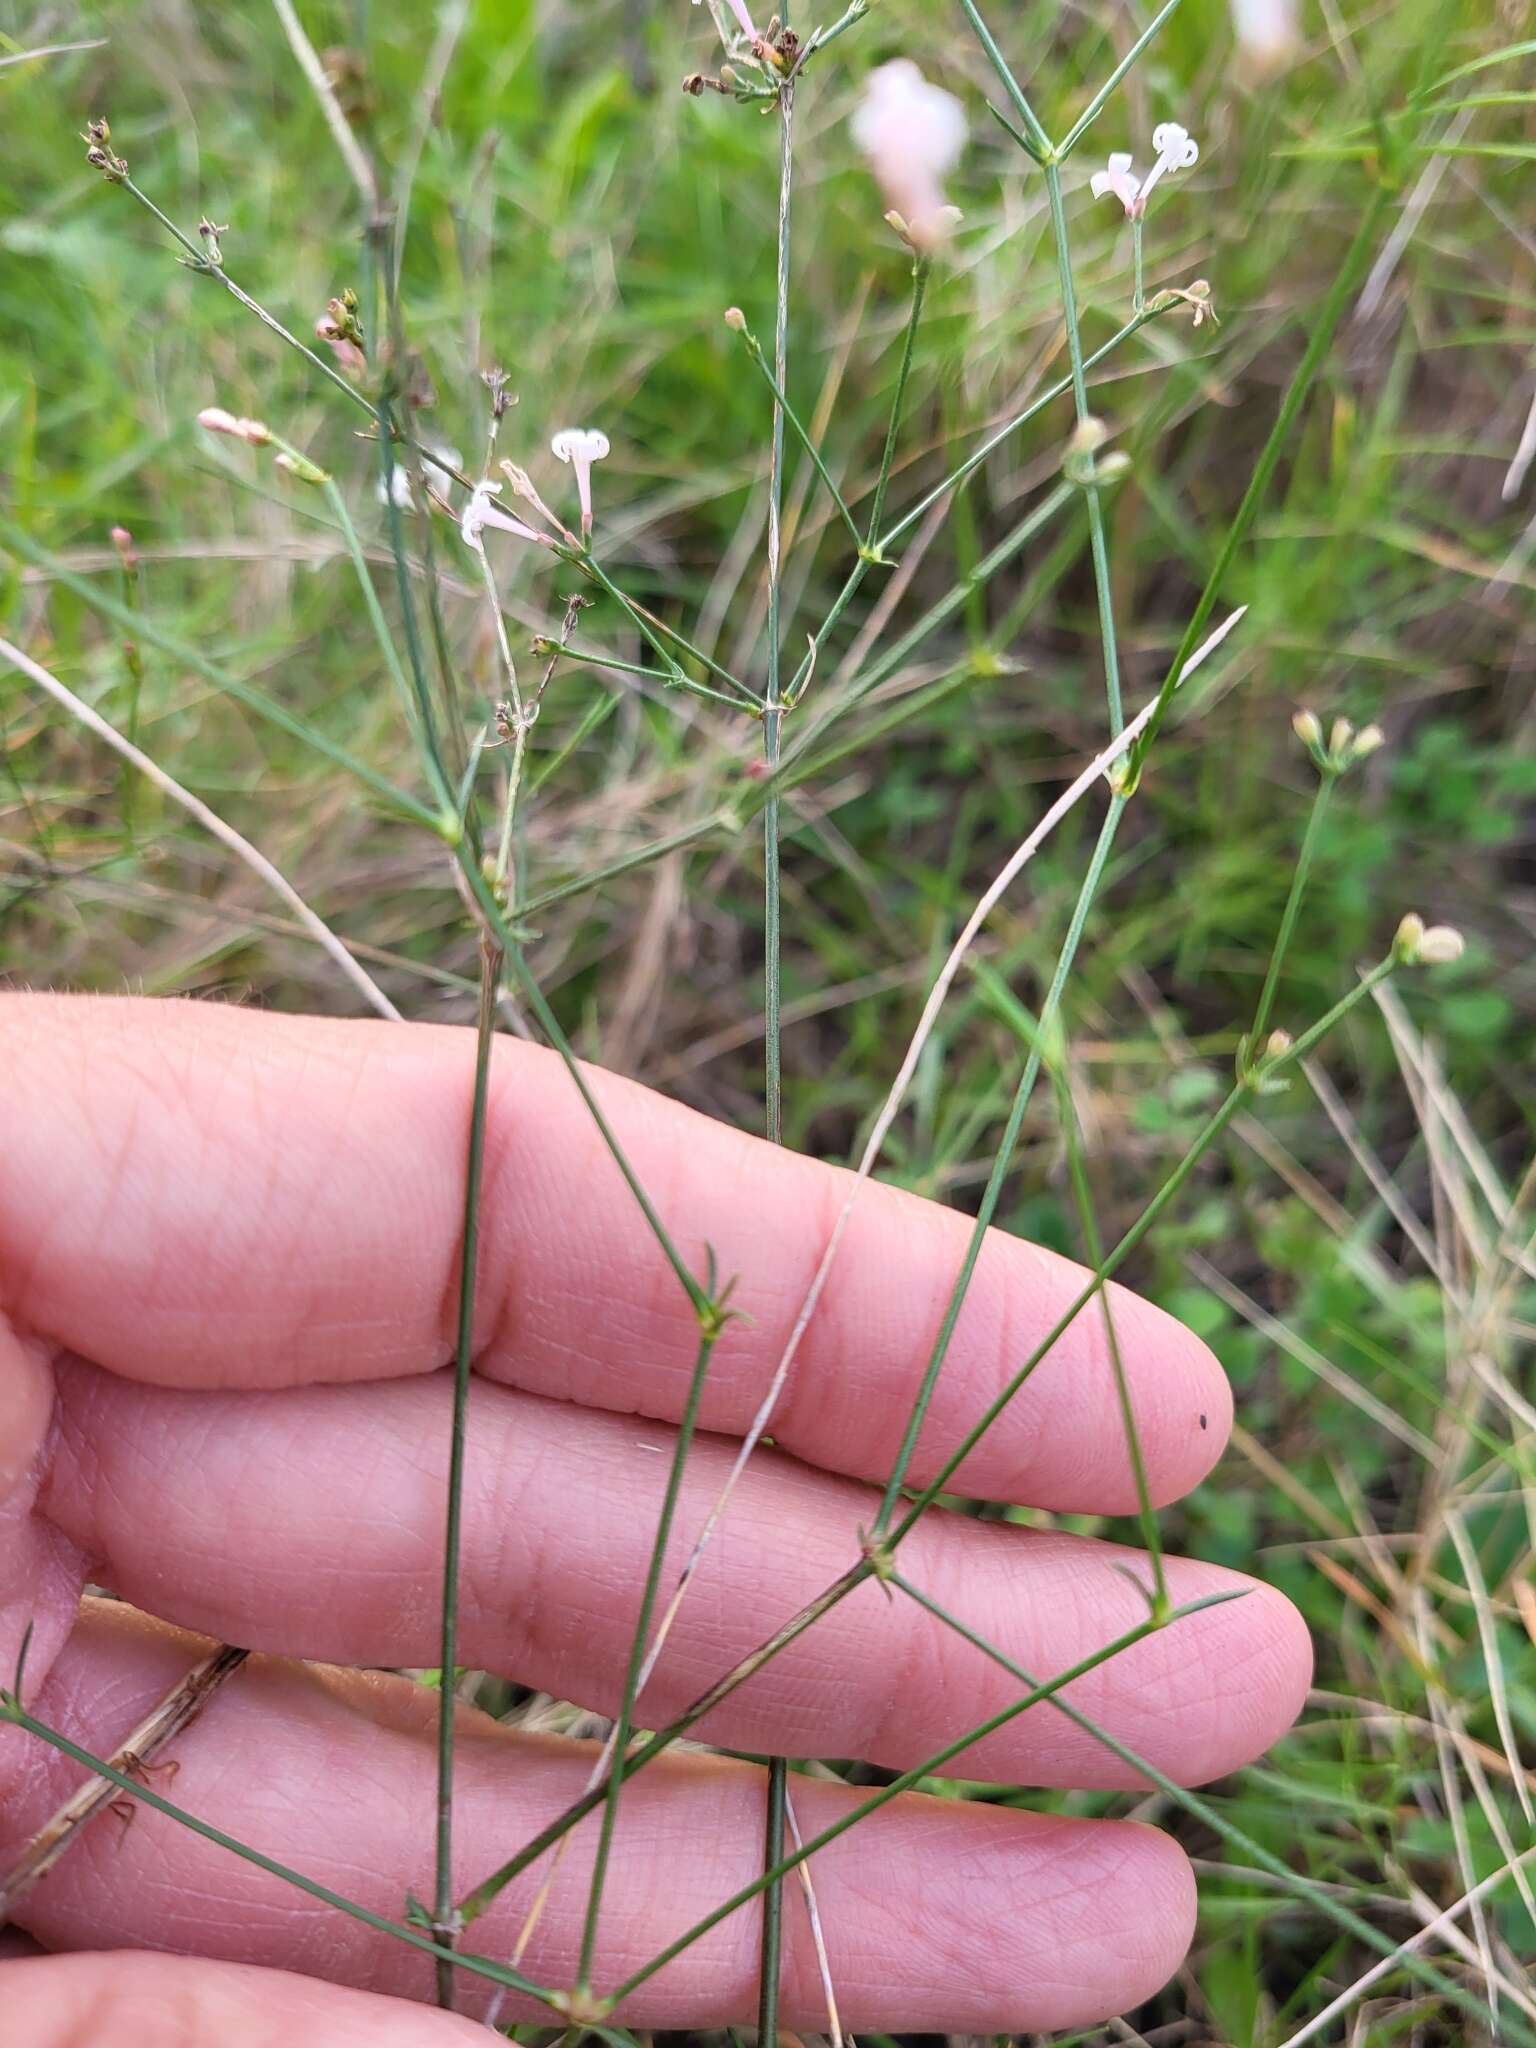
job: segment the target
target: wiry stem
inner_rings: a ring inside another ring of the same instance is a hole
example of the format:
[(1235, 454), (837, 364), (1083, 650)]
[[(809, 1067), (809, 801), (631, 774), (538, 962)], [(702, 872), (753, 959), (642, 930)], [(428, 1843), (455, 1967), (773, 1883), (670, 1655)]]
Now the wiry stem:
[[(680, 1419), (630, 1649), (621, 1704), (610, 1743), (613, 1755), (622, 1758), (627, 1752), (650, 1639), (651, 1623), (678, 1501), (712, 1357), (723, 1321), (713, 1307), (702, 1327), (685, 1405)], [(580, 1994), (590, 1993), (600, 1913), (624, 1780), (623, 1772), (610, 1769), (580, 1948), (576, 1985)]]
[[(614, 1995), (615, 2005), (736, 1911), (862, 1821), (979, 1742), (1145, 1639), (1159, 1626), (1149, 1619), (1140, 1623), (1045, 1683), (1029, 1681), (1029, 1691), (1021, 1698), (965, 1732), (851, 1808), (841, 1818), (780, 1859), (751, 1884), (744, 1887), (678, 1937), (621, 1985)], [(1209, 1595), (1174, 1611), (1169, 1620), (1177, 1621), (1245, 1597), (1239, 1592)]]
[(1329, 770), (1323, 772), (1312, 804), (1267, 971), (1248, 1038), (1250, 1057), (1260, 1055), (1273, 1011), (1283, 969), (1338, 775)]
[[(1101, 1263), (927, 1487), (915, 1496), (904, 1519), (833, 1583), (720, 1678), (627, 1759), (616, 1759), (612, 1767), (630, 1777), (654, 1760), (860, 1586), (876, 1575), (876, 1559), (887, 1560), (949, 1484), (957, 1469), (1108, 1280), (1129, 1257), (1187, 1183), (1206, 1154), (1253, 1095), (1252, 1081), (1240, 1082), (1206, 1124), (1137, 1219)], [(588, 1789), (460, 1902), (466, 1925), (484, 1912), (507, 1885), (598, 1805), (606, 1792), (602, 1783)], [(1265, 1064), (1266, 1077), (1283, 1073), (1312, 1050), (1347, 1015), (1370, 996), (1394, 970), (1390, 958), (1371, 970), (1287, 1051)]]
[[(455, 1910), (452, 1859), (459, 1585), (462, 1538), (462, 1503), (470, 1383), (474, 1352), (474, 1319), (491, 1053), (495, 1034), (502, 955), (493, 935), (483, 932), (480, 943), (480, 973), (475, 1064), (466, 1165), (442, 1584), (438, 1721), (434, 1900), (432, 1930), (444, 1950), (452, 1950), (462, 1926)], [(435, 1969), (438, 2006), (451, 2010), (455, 2004), (452, 1962), (440, 1953)]]
[[(1297, 1874), (1288, 1863), (1235, 1826), (1220, 1809), (1176, 1782), (1057, 1692), (1051, 1694), (1055, 1708), (1184, 1811), (1214, 1831), (1248, 1861), (1283, 1881), (1285, 1887), (1378, 1954), (1401, 1959), (1405, 1967), (1440, 1996), (1485, 2020), (1487, 2007), (1475, 1996), (1341, 1903), (1334, 1892)], [(891, 1584), (1021, 1683), (1033, 1687), (1037, 1682), (1015, 1661), (899, 1574), (893, 1574)], [(1513, 2031), (1535, 2042), (1536, 2034), (1515, 2020)], [(1170, 1612), (1165, 1627), (1190, 1609)]]
[[(782, 535), (789, 301), (795, 88), (791, 81), (779, 93), (780, 157), (776, 276), (774, 380), (775, 398), (768, 509), (768, 660), (764, 718), (764, 763), (771, 778), (779, 767), (782, 738)], [(782, 1142), (782, 974), (780, 801), (776, 788), (764, 808), (765, 936), (765, 1056), (766, 1134), (773, 1143)], [(782, 1947), (782, 1879), (768, 1884), (765, 1894), (760, 1947), (758, 2034), (762, 2048), (774, 2048), (777, 2039)], [(764, 1847), (766, 1865), (772, 1869), (783, 1847), (788, 1766), (783, 1756), (773, 1756), (768, 1765)]]
[[(1089, 525), (1090, 544), (1099, 617), (1105, 682), (1111, 725), (1117, 729), (1123, 722), (1118, 646), (1113, 604), (1113, 592), (1101, 490), (1091, 481), (1084, 486)], [(1046, 160), (1044, 174), (1053, 225), (1076, 417), (1081, 428), (1090, 418), (1081, 337), (1059, 166), (1054, 160)]]

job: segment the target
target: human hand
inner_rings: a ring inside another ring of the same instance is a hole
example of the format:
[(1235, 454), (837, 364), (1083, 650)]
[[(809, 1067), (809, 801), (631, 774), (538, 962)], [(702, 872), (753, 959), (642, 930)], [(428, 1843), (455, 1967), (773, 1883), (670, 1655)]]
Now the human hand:
[[(473, 1046), (463, 1031), (281, 1018), (193, 1004), (12, 996), (0, 1000), (9, 1111), (0, 1190), (0, 1675), (33, 1622), (26, 1702), (40, 1720), (105, 1755), (207, 1649), (186, 1628), (259, 1650), (171, 1749), (175, 1803), (390, 1919), (430, 1888), (436, 1695), (403, 1678), (290, 1661), (405, 1667), (435, 1664), (458, 1242)], [(493, 1068), (462, 1582), (463, 1660), (604, 1713), (615, 1712), (671, 1442), (693, 1361), (697, 1324), (557, 1058), (503, 1039)], [(1192, 1931), (1193, 1883), (1181, 1850), (1151, 1829), (905, 1794), (815, 1855), (812, 1871), (845, 2026), (987, 2033), (1077, 2027), (1142, 2001), (1175, 1969)], [(470, 2024), (331, 1987), (430, 1998), (432, 1962), (140, 1806), (131, 1825), (98, 1817), (15, 1915), (53, 1956), (0, 1963), (0, 1992), (27, 2048), (53, 2048), (84, 2023), (124, 2044), (467, 2041)], [(685, 1600), (637, 1721), (662, 1725), (850, 1565), (890, 1467), (964, 1246), (968, 1220), (878, 1184), (865, 1189), (780, 1407)], [(747, 1138), (612, 1077), (592, 1075), (607, 1114), (685, 1257), (700, 1270), (708, 1243), (745, 1313), (718, 1345), (667, 1568), (676, 1577), (772, 1372), (847, 1185), (846, 1175)], [(736, 1748), (910, 1767), (1021, 1695), (1017, 1681), (914, 1605), (865, 1583), (700, 1723), (701, 1739)], [(1211, 1566), (1169, 1560), (1175, 1603), (1246, 1584), (1249, 1596), (1180, 1620), (1072, 1684), (1070, 1700), (1182, 1783), (1213, 1779), (1261, 1752), (1294, 1718), (1310, 1673), (1305, 1628), (1280, 1595)], [(901, 1571), (1033, 1674), (1063, 1671), (1144, 1618), (1136, 1552), (934, 1512), (902, 1544)], [(594, 1984), (617, 1983), (761, 1869), (764, 1782), (752, 1765), (670, 1750), (625, 1789)], [(961, 1468), (960, 1491), (1054, 1510), (1124, 1513), (1136, 1498), (1100, 1315), (1082, 1315)], [(1080, 1289), (1081, 1271), (1047, 1252), (994, 1232), (984, 1250), (911, 1469), (921, 1485)], [(1225, 1378), (1198, 1339), (1118, 1289), (1113, 1307), (1154, 1499), (1177, 1499), (1216, 1461), (1231, 1417)], [(458, 1746), (455, 1873), (462, 1894), (583, 1791), (592, 1750), (465, 1715)], [(616, 2018), (643, 2028), (750, 2022), (756, 2002), (756, 1908), (729, 1917), (638, 1989)], [(1139, 1776), (1045, 1703), (973, 1746), (952, 1771), (1021, 1785), (1134, 1786)], [(24, 1730), (0, 1729), (0, 1879), (81, 1775)], [(521, 1967), (542, 1985), (572, 1982), (595, 1835), (579, 1828)], [(818, 2029), (826, 2008), (804, 1914), (787, 1891), (782, 2024)], [(536, 1867), (474, 1925), (480, 1953), (509, 1956), (543, 1873)], [(857, 1791), (796, 1775), (793, 1797), (807, 1837), (857, 1802)], [(222, 1963), (78, 1955), (147, 1947)], [(460, 1973), (462, 2009), (481, 2010), (488, 1987)], [(88, 1579), (132, 1605), (79, 1600)]]

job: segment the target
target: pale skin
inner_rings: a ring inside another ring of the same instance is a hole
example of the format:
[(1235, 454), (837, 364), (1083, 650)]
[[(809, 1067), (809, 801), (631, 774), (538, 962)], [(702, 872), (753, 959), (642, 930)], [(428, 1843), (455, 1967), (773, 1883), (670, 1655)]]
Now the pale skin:
[[(210, 1005), (12, 995), (0, 999), (0, 1063), (7, 1099), (0, 1194), (0, 1673), (32, 1621), (31, 1711), (102, 1755), (220, 1638), (258, 1651), (175, 1743), (166, 1796), (247, 1843), (390, 1918), (431, 1887), (434, 1696), (400, 1677), (314, 1667), (433, 1665), (471, 1040), (455, 1029), (268, 1017)], [(494, 1062), (462, 1584), (462, 1660), (612, 1714), (698, 1330), (693, 1315), (557, 1059), (507, 1039)], [(813, 1873), (845, 2025), (987, 2034), (1073, 2028), (1137, 2005), (1176, 1969), (1192, 1933), (1193, 1882), (1182, 1851), (1153, 1829), (906, 1795), (817, 1855)], [(145, 1810), (97, 1819), (16, 1914), (46, 1954), (0, 1960), (0, 2011), (31, 2048), (111, 2038), (118, 2048), (249, 2048), (306, 2039), (406, 2048), (489, 2038), (469, 2019), (429, 2011), (432, 1964)], [(848, 1566), (872, 1517), (965, 1244), (966, 1219), (875, 1185), (864, 1191), (775, 1422), (693, 1584), (636, 1720), (657, 1727)], [(676, 1523), (680, 1567), (773, 1370), (848, 1183), (840, 1172), (772, 1149), (613, 1077), (591, 1076), (615, 1129), (686, 1260), (701, 1273), (708, 1244), (747, 1315), (720, 1341)], [(1019, 1696), (1018, 1683), (913, 1605), (865, 1584), (697, 1729), (721, 1746), (910, 1766)], [(1311, 1673), (1306, 1629), (1279, 1594), (1212, 1566), (1169, 1560), (1174, 1602), (1250, 1583), (1249, 1595), (1182, 1621), (1075, 1684), (1077, 1704), (1172, 1777), (1197, 1785), (1257, 1757), (1294, 1719)], [(599, 1992), (619, 1982), (760, 1868), (764, 1782), (748, 1763), (669, 1752), (625, 1792), (593, 1979)], [(1036, 1675), (1062, 1671), (1142, 1618), (1136, 1552), (934, 1512), (901, 1549), (903, 1573)], [(969, 1460), (956, 1489), (1061, 1512), (1127, 1512), (1136, 1500), (1100, 1316), (1081, 1317)], [(1078, 1268), (998, 1232), (988, 1241), (911, 1472), (921, 1485), (1080, 1288)], [(1201, 1343), (1161, 1312), (1117, 1290), (1113, 1306), (1155, 1499), (1176, 1500), (1215, 1464), (1232, 1416), (1224, 1375)], [(460, 1735), (456, 1876), (467, 1891), (584, 1788), (593, 1751), (465, 1715)], [(616, 2017), (640, 2029), (752, 2023), (758, 1914), (745, 1908), (642, 1985)], [(1046, 1704), (1019, 1717), (949, 1768), (967, 1777), (1024, 1785), (1134, 1787), (1137, 1777)], [(0, 1875), (79, 1781), (78, 1768), (15, 1729), (0, 1730)], [(573, 1981), (595, 1835), (579, 1828), (522, 1967), (550, 1987)], [(825, 2000), (803, 1911), (790, 1888), (781, 2024), (824, 2030)], [(509, 1957), (538, 1882), (523, 1876), (474, 1927), (480, 1953)], [(801, 1830), (826, 1828), (858, 1794), (796, 1777)], [(462, 1978), (464, 2012), (482, 2010), (486, 1987)], [(88, 1579), (129, 1604), (79, 1601)]]

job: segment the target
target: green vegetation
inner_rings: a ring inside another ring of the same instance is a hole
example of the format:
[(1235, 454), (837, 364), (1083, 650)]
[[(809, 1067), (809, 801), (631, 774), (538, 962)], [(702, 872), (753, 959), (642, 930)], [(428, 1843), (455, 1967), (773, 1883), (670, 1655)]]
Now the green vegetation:
[[(677, 88), (719, 58), (702, 8), (524, 1), (306, 8), (338, 99), (396, 210), (365, 239), (356, 189), (274, 12), (123, 0), (80, 17), (87, 50), (7, 66), (39, 38), (0, 27), (0, 629), (269, 857), (404, 1015), (469, 1023), (506, 950), (509, 1019), (747, 1127), (764, 1125), (765, 814), (781, 834), (783, 1141), (824, 1158), (858, 1158), (943, 959), (1002, 862), (1107, 739), (1105, 618), (1128, 714), (1149, 702), (1207, 631), (1246, 606), (1110, 795), (1078, 804), (995, 911), (959, 973), (884, 1145), (883, 1175), (1098, 1265), (1185, 1161), (1238, 1079), (1252, 1084), (1122, 1272), (1213, 1344), (1237, 1389), (1237, 1442), (1211, 1481), (1159, 1521), (1168, 1548), (1261, 1571), (1301, 1605), (1320, 1653), (1305, 1720), (1273, 1755), (1201, 1796), (1042, 1795), (942, 1781), (951, 1794), (1156, 1818), (1198, 1859), (1204, 1916), (1187, 1972), (1135, 2021), (1145, 2038), (1280, 2048), (1377, 1960), (1361, 1924), (1396, 1943), (1530, 1844), (1521, 1806), (1536, 1747), (1532, 1051), (1532, 483), (1500, 496), (1531, 403), (1536, 275), (1525, 10), (1422, 1), (1309, 15), (1312, 38), (1277, 76), (1243, 75), (1220, 0), (1183, 0), (1061, 169), (1043, 173), (982, 104), (1020, 123), (961, 6), (877, 0), (798, 85), (787, 323), (782, 585), (768, 573), (780, 124), (775, 106)], [(249, 871), (19, 674), (1, 682), (3, 963), (13, 979), (355, 1012), (360, 995)], [(80, 131), (104, 114), (134, 184), (193, 239), (212, 220), (229, 277), (310, 346), (329, 301), (359, 291), (365, 347), (414, 439), (479, 477), (496, 365), (512, 395), (496, 444), (560, 508), (575, 502), (549, 434), (574, 420), (612, 439), (596, 479), (602, 586), (565, 550), (494, 544), (512, 652), (537, 719), (496, 743), (506, 683), (477, 562), (446, 518), (382, 506), (376, 420), (249, 314), (116, 183), (85, 163)], [(971, 140), (950, 192), (965, 216), (909, 327), (914, 269), (847, 134), (859, 81), (898, 53), (965, 100)], [(1399, 1959), (1323, 2040), (1489, 2039), (1488, 1967), (1516, 1980), (1536, 1951), (1531, 1895), (1505, 1882), (1421, 1980)], [(1066, 134), (1153, 17), (1150, 8), (983, 8), (1047, 133)], [(1173, 118), (1201, 139), (1200, 164), (1161, 185), (1144, 227), (1147, 320), (1135, 324), (1132, 233), (1087, 175)], [(1466, 933), (1460, 960), (1374, 989), (1303, 1064), (1263, 1064), (1270, 1029), (1301, 1037), (1385, 957), (1405, 911)], [(1386, 734), (1313, 811), (1320, 776), (1291, 728), (1298, 706)], [(1071, 384), (907, 527), (909, 509), (1087, 355), (1084, 394), (1111, 438), (1076, 437)], [(498, 930), (477, 927), (439, 836), (484, 729), (484, 816), (456, 851)], [(194, 420), (209, 405), (261, 420), (335, 480), (322, 489)], [(1298, 405), (1261, 495), (1244, 499), (1290, 388)], [(888, 552), (826, 628), (857, 557), (848, 526)], [(688, 1275), (708, 1352), (719, 1330), (715, 1281)], [(1058, 181), (1076, 308), (1066, 317), (1052, 221)], [(504, 837), (492, 782), (516, 751), (520, 791)], [(373, 331), (398, 267), (401, 350)], [(1058, 1516), (1063, 1526), (1138, 1540), (1137, 1525)], [(781, 614), (784, 675), (763, 651)]]

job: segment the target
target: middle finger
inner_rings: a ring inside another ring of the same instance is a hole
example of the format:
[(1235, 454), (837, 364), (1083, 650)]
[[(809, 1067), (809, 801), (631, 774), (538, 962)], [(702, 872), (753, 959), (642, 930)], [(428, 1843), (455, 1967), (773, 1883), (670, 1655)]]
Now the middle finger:
[[(92, 1576), (162, 1617), (262, 1650), (350, 1664), (415, 1666), (436, 1659), (450, 1377), (248, 1394), (192, 1393), (136, 1387), (80, 1362), (59, 1367), (59, 1428), (42, 1511), (96, 1562)], [(604, 1712), (615, 1711), (674, 1436), (663, 1425), (595, 1413), (488, 1384), (473, 1390), (466, 1482), (459, 1636), (465, 1661)], [(1017, 1681), (907, 1600), (866, 1582), (699, 1723), (699, 1737), (725, 1746), (911, 1766), (1018, 1698)], [(1073, 1683), (1072, 1702), (1167, 1774), (1189, 1783), (1211, 1780), (1262, 1752), (1295, 1718), (1311, 1671), (1301, 1619), (1279, 1593), (1214, 1566), (1170, 1559), (1169, 1590), (1176, 1604), (1239, 1588), (1247, 1597), (1181, 1620)], [(686, 1598), (637, 1720), (661, 1726), (848, 1568), (878, 1496), (766, 1450), (747, 1469)], [(1039, 1679), (1073, 1666), (1141, 1621), (1146, 1603), (1119, 1566), (1150, 1582), (1141, 1555), (1109, 1545), (932, 1513), (901, 1546), (902, 1573)], [(1140, 1781), (1087, 1733), (1047, 1706), (1028, 1713), (974, 1746), (952, 1767), (963, 1775), (1043, 1785), (1122, 1786)], [(706, 1436), (688, 1459), (663, 1586), (670, 1589), (729, 1470), (734, 1446)]]

